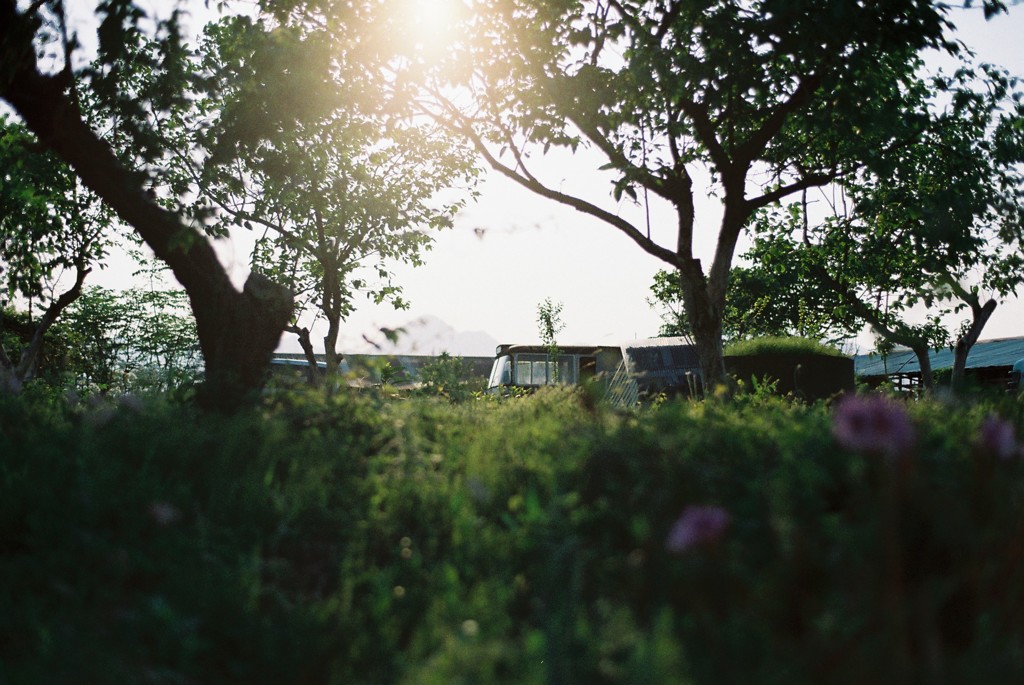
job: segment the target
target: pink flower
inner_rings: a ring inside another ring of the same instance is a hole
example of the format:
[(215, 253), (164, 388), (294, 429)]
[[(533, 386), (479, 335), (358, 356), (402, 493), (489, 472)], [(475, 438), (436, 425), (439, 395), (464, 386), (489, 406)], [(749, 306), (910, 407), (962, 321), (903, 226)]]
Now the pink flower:
[(1004, 461), (1011, 459), (1018, 453), (1018, 447), (1015, 429), (1012, 423), (990, 414), (981, 424), (978, 439), (979, 446), (984, 450), (992, 454), (997, 458)]
[(848, 396), (840, 402), (833, 418), (833, 433), (838, 443), (845, 449), (857, 452), (879, 454), (894, 458), (904, 455), (915, 443), (915, 432), (910, 418), (903, 405), (880, 395)]
[(686, 508), (673, 526), (666, 540), (666, 549), (672, 552), (681, 553), (696, 546), (717, 542), (723, 535), (730, 521), (730, 515), (726, 510), (718, 506), (708, 505), (699, 506), (691, 505)]

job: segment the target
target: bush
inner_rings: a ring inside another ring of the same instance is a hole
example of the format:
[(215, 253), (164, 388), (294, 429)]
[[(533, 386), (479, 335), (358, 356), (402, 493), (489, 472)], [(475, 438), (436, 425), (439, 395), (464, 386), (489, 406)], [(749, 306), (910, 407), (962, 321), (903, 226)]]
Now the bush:
[(470, 399), (476, 394), (484, 391), (486, 387), (486, 378), (473, 378), (473, 370), (470, 364), (463, 358), (450, 356), (447, 352), (443, 352), (439, 357), (420, 368), (419, 376), (423, 384), (422, 393), (444, 397), (455, 403), (463, 402)]
[(738, 341), (728, 344), (724, 349), (724, 356), (787, 354), (817, 354), (840, 357), (846, 357), (840, 350), (810, 338), (794, 337), (773, 337), (769, 336)]
[(185, 406), (154, 400), (72, 405), (44, 393), (0, 398), (0, 669), (7, 682), (694, 683), (1018, 682), (1024, 670), (1024, 463), (1017, 440), (1024, 408), (1004, 399), (958, 407), (854, 397), (832, 410), (760, 396), (734, 402), (672, 403), (630, 414), (597, 408), (579, 391), (554, 387), (517, 400), (449, 405), (424, 398), (395, 402), (306, 391), (274, 395), (259, 409), (230, 419), (198, 415)]

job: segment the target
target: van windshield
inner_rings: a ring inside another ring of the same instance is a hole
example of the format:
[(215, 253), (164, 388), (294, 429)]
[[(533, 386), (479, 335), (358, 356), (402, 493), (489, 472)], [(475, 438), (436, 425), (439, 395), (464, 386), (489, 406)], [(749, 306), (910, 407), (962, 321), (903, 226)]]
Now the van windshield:
[(511, 364), (511, 360), (509, 356), (505, 355), (496, 359), (492, 366), (492, 369), (488, 384), (488, 388), (492, 388), (511, 385), (512, 381)]

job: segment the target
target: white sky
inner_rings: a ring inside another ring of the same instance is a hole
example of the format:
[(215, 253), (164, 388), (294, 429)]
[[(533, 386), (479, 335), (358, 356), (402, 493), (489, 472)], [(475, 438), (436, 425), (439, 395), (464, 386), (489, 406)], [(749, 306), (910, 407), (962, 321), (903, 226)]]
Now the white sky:
[[(425, 265), (418, 268), (398, 267), (398, 279), (412, 305), (409, 310), (396, 312), (390, 307), (361, 303), (345, 325), (338, 351), (353, 352), (364, 350), (363, 334), (371, 336), (379, 326), (395, 327), (424, 316), (438, 317), (458, 331), (483, 331), (499, 342), (529, 342), (537, 340), (536, 307), (545, 297), (563, 303), (561, 343), (608, 343), (655, 335), (661, 323), (657, 314), (647, 303), (653, 276), (663, 265), (609, 225), (521, 189), (512, 182), (490, 174), (480, 188), (480, 198), (457, 217), (455, 228), (438, 235), (434, 249), (425, 256)], [(1024, 5), (1017, 4), (1006, 14), (985, 23), (980, 9), (953, 9), (950, 15), (960, 29), (959, 36), (981, 59), (1004, 67), (1024, 77)], [(594, 171), (602, 162), (590, 153), (554, 153), (535, 162), (547, 181), (566, 190), (580, 189), (586, 197), (616, 211), (609, 185)], [(1003, 303), (996, 311), (981, 337), (988, 338), (1024, 335), (1024, 301), (1014, 300)], [(717, 236), (718, 202), (708, 199), (698, 206), (698, 225), (706, 227), (697, 239), (696, 252), (708, 262)], [(237, 284), (247, 276), (248, 240), (242, 235), (218, 249)], [(652, 235), (670, 246), (674, 233), (674, 220), (667, 207), (651, 205)], [(108, 286), (124, 285), (127, 266), (113, 263), (92, 282)], [(283, 337), (280, 350), (298, 350), (292, 335)], [(643, 211), (621, 205), (618, 210), (642, 221)], [(486, 348), (460, 352), (487, 356), (494, 351)], [(870, 335), (857, 339), (862, 348), (870, 346)]]

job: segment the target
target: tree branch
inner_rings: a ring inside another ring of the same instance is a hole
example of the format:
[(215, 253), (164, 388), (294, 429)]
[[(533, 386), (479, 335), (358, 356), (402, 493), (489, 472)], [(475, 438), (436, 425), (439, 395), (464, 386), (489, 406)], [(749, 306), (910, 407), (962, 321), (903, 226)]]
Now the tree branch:
[(649, 254), (675, 267), (679, 264), (675, 253), (659, 245), (626, 220), (591, 203), (574, 196), (566, 194), (548, 187), (537, 180), (525, 177), (498, 160), (475, 131), (468, 125), (459, 124), (454, 127), (457, 132), (467, 137), (492, 169), (534, 193), (573, 208), (582, 213), (595, 217), (616, 228), (623, 233)]
[(680, 110), (691, 120), (697, 137), (707, 150), (713, 163), (719, 170), (723, 177), (723, 182), (727, 175), (731, 175), (734, 167), (733, 163), (726, 151), (717, 138), (715, 126), (711, 120), (707, 110), (702, 104), (692, 100), (682, 99), (679, 103)]
[(588, 122), (577, 112), (567, 113), (567, 118), (604, 154), (612, 164), (636, 180), (644, 187), (670, 202), (676, 202), (679, 198), (669, 190), (665, 180), (644, 167), (638, 166), (631, 161), (624, 153), (602, 134), (596, 126)]
[(206, 365), (206, 403), (231, 412), (242, 404), (245, 394), (258, 387), (271, 354), (291, 314), (292, 293), (258, 274), (251, 274), (241, 293), (235, 289), (206, 236), (182, 222), (178, 215), (163, 208), (144, 191), (143, 176), (120, 163), (109, 144), (99, 138), (87, 124), (79, 107), (67, 96), (67, 83), (39, 72), (33, 42), (36, 17), (19, 12), (16, 0), (0, 0), (0, 54), (4, 54), (3, 77), (0, 81), (0, 97), (8, 102), (45, 147), (50, 148), (73, 169), (81, 181), (98, 196), (147, 243), (157, 257), (168, 265), (189, 296)]
[(813, 73), (801, 79), (791, 95), (776, 107), (761, 127), (757, 130), (742, 144), (734, 150), (734, 157), (748, 164), (759, 158), (773, 138), (780, 132), (790, 114), (795, 112), (810, 102), (813, 95), (821, 85), (822, 79), (819, 74)]
[(36, 325), (33, 335), (29, 343), (22, 353), (18, 364), (14, 371), (14, 375), (19, 382), (23, 382), (28, 376), (36, 361), (43, 346), (45, 335), (64, 309), (80, 297), (84, 281), (91, 269), (85, 266), (84, 261), (81, 257), (76, 262), (76, 280), (72, 286), (49, 305)]
[(760, 196), (745, 200), (750, 213), (797, 192), (825, 185), (837, 179), (838, 174), (829, 173), (827, 174), (811, 174), (786, 186), (782, 186)]

